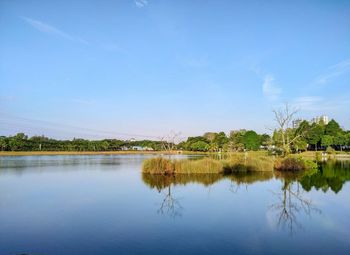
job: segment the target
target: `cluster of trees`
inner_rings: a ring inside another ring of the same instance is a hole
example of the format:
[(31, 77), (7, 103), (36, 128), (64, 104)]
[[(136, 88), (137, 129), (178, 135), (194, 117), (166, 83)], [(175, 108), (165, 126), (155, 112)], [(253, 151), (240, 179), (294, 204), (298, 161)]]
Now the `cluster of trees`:
[(252, 130), (241, 129), (237, 131), (231, 131), (229, 137), (223, 132), (216, 133), (212, 132), (207, 132), (202, 136), (190, 137), (185, 141), (178, 144), (178, 148), (181, 149), (191, 151), (230, 151), (241, 151), (245, 149), (250, 150), (257, 150), (263, 146), (268, 146), (271, 142), (271, 137), (265, 133), (261, 135)]
[(160, 141), (143, 140), (139, 141), (126, 141), (114, 139), (94, 140), (79, 139), (67, 140), (59, 140), (53, 139), (43, 136), (37, 136), (29, 137), (23, 133), (19, 133), (15, 135), (7, 137), (3, 136), (0, 136), (0, 150), (5, 151), (106, 151), (127, 150), (131, 150), (136, 147), (146, 148), (150, 148), (154, 150), (161, 150), (164, 145), (164, 142)]
[(107, 151), (130, 150), (136, 147), (140, 147), (142, 149), (150, 148), (153, 150), (163, 150), (176, 149), (192, 151), (201, 151), (205, 152), (210, 151), (241, 151), (245, 149), (250, 150), (258, 150), (262, 145), (265, 146), (271, 144), (271, 140), (270, 136), (266, 134), (260, 135), (252, 130), (248, 131), (243, 129), (238, 131), (232, 131), (228, 137), (224, 132), (215, 133), (211, 132), (206, 133), (202, 136), (190, 137), (187, 140), (176, 145), (173, 142), (145, 140), (137, 141), (127, 141), (114, 139), (94, 140), (79, 139), (67, 140), (59, 140), (53, 139), (43, 136), (37, 136), (29, 137), (23, 133), (19, 133), (13, 136), (6, 137), (4, 136), (0, 136), (0, 150), (5, 151)]
[(127, 141), (114, 139), (94, 140), (77, 139), (69, 140), (57, 140), (42, 136), (34, 136), (29, 138), (23, 133), (19, 133), (13, 136), (6, 137), (0, 135), (0, 150), (5, 151), (109, 151), (126, 150), (141, 149), (164, 150), (171, 150), (178, 149), (190, 151), (199, 151), (206, 152), (256, 150), (263, 148), (273, 148), (285, 155), (291, 152), (296, 152), (308, 150), (318, 150), (322, 149), (341, 150), (350, 148), (350, 131), (343, 130), (337, 122), (333, 119), (327, 124), (322, 122), (310, 124), (308, 121), (302, 121), (298, 127), (292, 128), (289, 125), (295, 112), (290, 112), (287, 104), (285, 109), (274, 111), (276, 121), (278, 126), (274, 131), (272, 137), (267, 134), (259, 134), (252, 130), (247, 130), (243, 129), (235, 131), (231, 131), (228, 136), (223, 132), (207, 132), (202, 136), (190, 137), (185, 141), (178, 144), (174, 142), (177, 133), (172, 138), (162, 139), (159, 141), (146, 140), (136, 141)]
[[(346, 131), (342, 129), (338, 123), (333, 119), (327, 124), (322, 123), (324, 122), (314, 123), (311, 124), (307, 121), (302, 121), (297, 128), (288, 128), (283, 131), (282, 129), (278, 129), (274, 131), (272, 139), (274, 144), (279, 147), (283, 148), (284, 147), (287, 152), (290, 151), (321, 150), (329, 149), (340, 150), (347, 149), (350, 145), (350, 131)], [(285, 145), (283, 147), (283, 141), (282, 136), (284, 133)]]

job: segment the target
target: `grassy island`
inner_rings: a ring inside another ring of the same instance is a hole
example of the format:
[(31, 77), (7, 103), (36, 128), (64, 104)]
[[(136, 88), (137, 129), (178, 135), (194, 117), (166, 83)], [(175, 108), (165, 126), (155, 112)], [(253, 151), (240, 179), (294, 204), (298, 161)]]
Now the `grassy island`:
[(228, 155), (223, 159), (216, 159), (211, 157), (207, 157), (199, 159), (169, 159), (162, 157), (153, 158), (145, 160), (142, 167), (142, 173), (167, 175), (176, 174), (228, 174), (240, 172), (273, 172), (274, 170), (281, 171), (298, 171), (317, 168), (317, 164), (311, 160), (304, 159), (299, 157), (291, 156), (282, 158), (266, 155), (259, 153), (237, 153)]

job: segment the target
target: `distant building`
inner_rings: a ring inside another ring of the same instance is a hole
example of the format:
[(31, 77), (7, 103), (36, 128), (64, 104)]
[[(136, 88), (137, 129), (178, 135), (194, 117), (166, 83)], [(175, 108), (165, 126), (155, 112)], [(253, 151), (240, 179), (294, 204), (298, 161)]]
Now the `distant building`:
[[(309, 121), (308, 120), (309, 124), (317, 123), (315, 124), (322, 124), (327, 125), (329, 123), (329, 119), (328, 116), (324, 115), (320, 115), (322, 116), (318, 116), (313, 118)], [(302, 119), (296, 119), (292, 121), (292, 127), (294, 128), (298, 128), (300, 125), (302, 121), (305, 121)]]
[(131, 150), (142, 151), (153, 151), (153, 148), (149, 147), (136, 146), (132, 146), (131, 149)]
[(329, 123), (329, 119), (328, 116), (324, 115), (320, 116), (318, 116), (312, 119), (311, 122), (312, 123), (321, 124), (321, 123), (325, 125), (327, 125)]
[(292, 121), (292, 124), (293, 128), (298, 128), (303, 120), (301, 119), (296, 119)]

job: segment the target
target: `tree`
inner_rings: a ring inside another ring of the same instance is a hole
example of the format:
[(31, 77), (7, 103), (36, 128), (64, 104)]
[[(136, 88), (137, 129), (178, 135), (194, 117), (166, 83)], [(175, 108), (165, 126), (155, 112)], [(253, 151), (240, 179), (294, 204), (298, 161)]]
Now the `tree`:
[(235, 130), (230, 132), (229, 145), (230, 149), (233, 150), (240, 151), (244, 149), (243, 138), (246, 131), (245, 129), (241, 129), (239, 130)]
[(271, 144), (271, 137), (267, 134), (262, 134), (261, 137), (261, 143), (263, 146), (267, 146)]
[(290, 152), (291, 148), (291, 144), (300, 137), (302, 136), (302, 134), (294, 133), (295, 134), (293, 137), (289, 137), (290, 132), (288, 132), (289, 127), (292, 120), (294, 116), (297, 112), (296, 110), (291, 110), (288, 105), (289, 104), (285, 104), (285, 106), (283, 109), (273, 110), (275, 117), (275, 121), (276, 121), (278, 125), (276, 137), (280, 138), (280, 141), (284, 155), (288, 154)]
[(342, 148), (345, 144), (346, 146), (346, 140), (347, 138), (345, 134), (339, 132), (334, 138), (334, 144), (337, 146), (339, 146), (341, 151), (342, 151)]
[(222, 149), (224, 145), (228, 142), (228, 139), (225, 133), (223, 132), (219, 132), (221, 133), (216, 134), (214, 139), (213, 141), (214, 145), (215, 143), (218, 149)]
[(3, 136), (1, 136), (0, 139), (0, 147), (1, 151), (2, 151), (6, 150), (7, 146), (7, 138)]
[(261, 142), (260, 136), (254, 131), (250, 130), (251, 131), (248, 131), (244, 134), (243, 141), (245, 148), (249, 150), (258, 150), (260, 146)]
[(18, 133), (14, 136), (9, 138), (9, 146), (12, 151), (23, 150), (25, 147), (26, 141), (28, 137), (23, 133)]
[(202, 136), (205, 137), (208, 141), (212, 142), (215, 138), (217, 134), (218, 133), (212, 132), (207, 132)]
[[(182, 144), (181, 143), (181, 148), (185, 149), (186, 150), (195, 150), (196, 147), (199, 146), (203, 145), (204, 143), (208, 145), (209, 146), (209, 142), (205, 137), (201, 136), (198, 136), (194, 137), (188, 137), (187, 141)], [(199, 144), (198, 144), (194, 146), (192, 145), (195, 144), (198, 142), (204, 142)], [(207, 148), (209, 149), (209, 147)]]
[(208, 151), (209, 149), (209, 144), (203, 141), (198, 141), (196, 142), (192, 144), (191, 143), (190, 149), (193, 151)]
[(293, 144), (293, 149), (297, 152), (302, 151), (306, 151), (308, 146), (308, 144), (306, 140), (307, 139), (301, 138), (299, 139), (297, 139)]
[(333, 136), (333, 137), (337, 136), (338, 133), (342, 132), (342, 130), (337, 122), (333, 119), (325, 126), (325, 134), (328, 135)]
[(172, 131), (165, 136), (160, 139), (162, 143), (162, 149), (166, 151), (171, 151), (175, 149), (176, 148), (175, 143), (176, 145), (176, 139), (181, 135), (180, 131), (179, 133)]
[(324, 133), (324, 127), (321, 125), (314, 123), (313, 123), (308, 133), (308, 142), (313, 145), (315, 146), (315, 150), (317, 151), (318, 144), (320, 141)]
[(321, 145), (327, 148), (327, 147), (332, 145), (333, 143), (333, 136), (329, 135), (323, 135), (321, 138)]

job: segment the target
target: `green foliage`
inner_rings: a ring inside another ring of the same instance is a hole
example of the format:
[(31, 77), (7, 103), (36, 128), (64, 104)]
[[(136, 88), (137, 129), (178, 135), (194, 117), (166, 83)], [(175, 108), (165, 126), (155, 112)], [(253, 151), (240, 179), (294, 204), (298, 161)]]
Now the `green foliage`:
[(35, 136), (28, 138), (24, 133), (19, 133), (14, 136), (6, 137), (0, 137), (0, 149), (4, 151), (6, 150), (15, 151), (115, 151), (125, 149), (131, 150), (133, 146), (139, 146), (145, 148), (151, 148), (154, 150), (161, 150), (161, 141), (142, 140), (140, 141), (125, 141), (113, 139), (95, 140), (90, 140), (74, 138), (73, 140), (57, 140), (42, 136)]
[(199, 148), (204, 149), (202, 148), (206, 148), (206, 150), (202, 150), (200, 151), (205, 151), (209, 150), (209, 143), (208, 139), (202, 136), (197, 136), (195, 137), (188, 137), (187, 141), (185, 142), (180, 143), (177, 147), (180, 149), (191, 151), (195, 151)]
[(333, 144), (333, 136), (329, 135), (323, 135), (321, 138), (321, 145), (327, 147)]
[(258, 150), (260, 146), (261, 142), (261, 139), (259, 135), (254, 131), (250, 130), (245, 133), (243, 137), (243, 143), (246, 149), (249, 150)]
[(328, 146), (326, 150), (326, 152), (330, 154), (334, 154), (335, 153), (335, 149), (330, 146)]
[(232, 151), (243, 151), (244, 147), (243, 140), (244, 135), (246, 132), (246, 130), (242, 129), (237, 131), (232, 131), (230, 132), (229, 143), (229, 149)]
[(338, 146), (341, 146), (346, 145), (346, 140), (347, 138), (345, 134), (341, 133), (337, 133), (337, 134), (334, 138), (334, 144)]
[(261, 145), (266, 146), (267, 146), (271, 145), (272, 141), (270, 136), (267, 134), (262, 134), (260, 137), (260, 139)]
[(192, 151), (208, 151), (209, 149), (209, 144), (203, 141), (198, 141), (196, 142), (191, 144), (190, 149)]
[(275, 169), (279, 171), (292, 171), (311, 170), (317, 170), (318, 168), (317, 163), (314, 162), (310, 160), (304, 159), (300, 157), (299, 158), (291, 157), (286, 157), (288, 158), (278, 159), (276, 160), (275, 165)]
[(221, 133), (216, 134), (212, 142), (214, 145), (218, 150), (222, 150), (224, 146), (224, 145), (228, 143), (228, 139), (225, 133), (223, 132), (219, 132)]
[(307, 136), (308, 142), (313, 145), (314, 145), (317, 150), (317, 146), (321, 139), (324, 133), (324, 127), (321, 125), (315, 123), (313, 124), (312, 124)]
[(331, 136), (335, 137), (336, 135), (337, 137), (337, 134), (342, 132), (342, 129), (341, 129), (339, 124), (333, 119), (325, 126), (325, 134)]
[(202, 136), (205, 138), (210, 142), (212, 142), (215, 138), (217, 134), (218, 133), (212, 132), (207, 132)]

